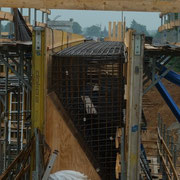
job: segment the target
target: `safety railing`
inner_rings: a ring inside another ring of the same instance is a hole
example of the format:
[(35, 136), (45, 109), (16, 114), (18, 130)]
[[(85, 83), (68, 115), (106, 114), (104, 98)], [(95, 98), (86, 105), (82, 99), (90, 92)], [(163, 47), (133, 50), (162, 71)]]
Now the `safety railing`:
[(174, 179), (177, 180), (179, 179), (178, 174), (176, 168), (177, 150), (176, 145), (174, 142), (174, 138), (173, 136), (168, 129), (167, 129), (165, 124), (163, 124), (160, 114), (158, 116), (158, 126), (157, 130), (158, 136), (157, 144), (158, 158), (160, 165), (160, 171), (162, 174), (162, 179), (166, 179), (170, 180)]
[[(31, 139), (26, 146), (17, 156), (6, 169), (0, 176), (0, 180), (13, 179), (17, 180), (24, 179), (30, 179), (31, 174), (32, 175), (32, 179), (36, 179), (38, 180), (44, 178), (43, 180), (47, 180), (48, 177), (53, 165), (58, 152), (57, 150), (53, 152), (53, 153), (50, 159), (51, 152), (50, 148), (45, 141), (44, 138), (39, 129), (35, 129), (35, 134)], [(30, 173), (30, 169), (32, 170)]]

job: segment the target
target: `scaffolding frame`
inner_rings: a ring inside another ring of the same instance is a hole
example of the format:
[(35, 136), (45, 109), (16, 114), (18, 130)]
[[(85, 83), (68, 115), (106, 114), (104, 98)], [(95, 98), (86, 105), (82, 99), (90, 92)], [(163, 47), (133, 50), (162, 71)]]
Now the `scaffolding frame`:
[[(0, 102), (1, 108), (0, 129), (1, 135), (0, 158), (0, 173), (2, 173), (14, 159), (19, 153), (23, 148), (24, 144), (28, 142), (30, 134), (30, 123), (31, 103), (30, 99), (31, 95), (31, 45), (19, 44), (10, 43), (12, 44), (1, 44), (0, 49), (0, 65), (5, 71), (1, 73), (0, 78)], [(25, 104), (21, 104), (22, 101)]]

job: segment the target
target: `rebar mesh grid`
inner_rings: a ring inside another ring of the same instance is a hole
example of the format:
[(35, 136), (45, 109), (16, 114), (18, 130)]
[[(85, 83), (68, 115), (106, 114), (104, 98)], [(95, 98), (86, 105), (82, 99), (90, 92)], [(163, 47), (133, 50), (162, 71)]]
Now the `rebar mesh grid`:
[(97, 160), (100, 165), (100, 174), (103, 174), (103, 179), (115, 179), (115, 169), (116, 155), (117, 151), (115, 147), (115, 139), (117, 127), (121, 127), (123, 124), (123, 114), (122, 110), (124, 105), (123, 95), (124, 97), (124, 88), (122, 67), (124, 59), (122, 55), (118, 56), (106, 57), (107, 56), (99, 57), (95, 56), (89, 57), (85, 56), (79, 57), (67, 57), (63, 55), (63, 57), (59, 56), (53, 56), (52, 79), (53, 88), (71, 119), (83, 137), (85, 142)]

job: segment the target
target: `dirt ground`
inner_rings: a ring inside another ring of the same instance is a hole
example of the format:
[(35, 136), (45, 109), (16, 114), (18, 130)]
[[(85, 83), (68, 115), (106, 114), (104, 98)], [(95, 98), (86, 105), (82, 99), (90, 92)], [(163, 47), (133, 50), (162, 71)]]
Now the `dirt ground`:
[[(145, 147), (148, 158), (155, 157), (157, 157), (157, 130), (157, 114), (160, 113), (163, 120), (163, 123), (166, 124), (167, 129), (172, 123), (177, 122), (177, 121), (175, 117), (168, 106), (165, 102), (156, 88), (154, 86), (143, 98), (143, 107), (145, 115), (147, 122), (147, 131), (143, 132), (142, 135), (142, 139), (144, 147)], [(178, 106), (180, 109), (180, 87), (164, 79), (163, 78), (162, 82), (167, 89), (169, 93), (174, 100), (175, 102)], [(177, 159), (177, 165), (179, 168), (180, 164), (180, 156), (178, 161)], [(172, 132), (174, 137), (175, 137), (175, 141), (177, 141), (175, 134), (174, 133), (176, 132)], [(180, 175), (180, 170), (178, 167), (178, 172)], [(157, 166), (158, 168), (158, 163)]]
[[(147, 122), (147, 126), (150, 127), (156, 127), (157, 125), (157, 114), (160, 113), (163, 120), (167, 127), (171, 125), (174, 122), (176, 122), (176, 118), (175, 117), (168, 106), (163, 99), (158, 91), (154, 86), (148, 93), (144, 95), (143, 100), (143, 107), (145, 115)], [(173, 99), (180, 109), (180, 87), (164, 79), (162, 81), (164, 85), (167, 89)]]

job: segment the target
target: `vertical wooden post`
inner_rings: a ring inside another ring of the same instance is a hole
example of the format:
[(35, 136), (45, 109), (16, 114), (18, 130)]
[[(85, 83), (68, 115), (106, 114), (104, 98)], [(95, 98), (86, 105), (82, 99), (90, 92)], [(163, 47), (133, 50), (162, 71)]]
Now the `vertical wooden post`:
[[(169, 130), (167, 130), (167, 134), (166, 141), (167, 146), (169, 149)], [(168, 159), (166, 155), (166, 164), (168, 161)]]
[(122, 42), (122, 22), (118, 22), (118, 26), (117, 35), (117, 40)]
[[(165, 142), (166, 134), (166, 124), (163, 124), (163, 132), (162, 136)], [(166, 153), (164, 149), (164, 147), (162, 152), (165, 157), (165, 153)]]
[(44, 113), (44, 98), (45, 90), (44, 92), (45, 86), (45, 80), (44, 76), (45, 66), (45, 29), (40, 27), (37, 27), (33, 32), (33, 50), (32, 69), (32, 131), (34, 131), (34, 128), (38, 128), (41, 132), (43, 131)]
[[(166, 132), (166, 126), (167, 125), (163, 124), (163, 132), (162, 137), (165, 142)], [(162, 166), (162, 171), (163, 169), (162, 175), (163, 179), (166, 179), (166, 172), (164, 166)], [(162, 153), (163, 157), (166, 157), (166, 152), (164, 148), (164, 146), (162, 146)]]
[(175, 169), (176, 167), (176, 163), (177, 159), (176, 161), (177, 155), (177, 151), (176, 153), (177, 149), (176, 145), (174, 145), (173, 157), (174, 161), (173, 161)]
[[(171, 154), (173, 155), (173, 151), (174, 143), (174, 138), (172, 133), (171, 136), (172, 134), (171, 138), (170, 149)], [(172, 169), (170, 167), (170, 173), (172, 173)], [(172, 157), (173, 159), (174, 157), (175, 156)], [(173, 160), (174, 163), (174, 158)]]
[(122, 40), (123, 42), (125, 38), (126, 28), (126, 21), (124, 17), (124, 21), (122, 25), (122, 30), (123, 28), (122, 33)]
[[(35, 131), (35, 129), (39, 129), (41, 133), (43, 133), (44, 125), (44, 121), (45, 113), (44, 109), (45, 109), (44, 105), (45, 99), (45, 72), (45, 63), (46, 51), (45, 53), (46, 48), (45, 33), (45, 29), (40, 27), (36, 27), (33, 31), (33, 38), (32, 43), (33, 41), (32, 53), (33, 57), (32, 58), (32, 114), (31, 112), (32, 121), (31, 134), (34, 135)], [(35, 161), (36, 155), (34, 147), (31, 153), (31, 180), (32, 178), (37, 176), (37, 172), (35, 169)]]
[[(158, 162), (160, 165), (160, 172), (161, 170), (161, 158), (158, 151), (160, 151), (158, 149), (158, 145), (157, 148), (157, 158)], [(158, 122), (158, 130), (160, 133), (161, 124), (161, 120), (159, 112), (158, 114), (158, 118), (157, 116)], [(158, 137), (158, 142), (160, 148), (161, 142), (159, 136)]]
[(112, 27), (112, 22), (109, 22), (109, 32), (108, 30), (109, 41), (111, 41), (111, 27), (112, 29), (111, 25)]
[(116, 22), (113, 22), (113, 41), (117, 40), (116, 39)]
[(125, 140), (124, 136), (125, 138), (125, 133), (124, 128), (122, 128), (121, 143), (121, 179), (124, 180), (126, 179), (126, 174), (125, 159)]
[(140, 127), (142, 112), (142, 100), (143, 88), (142, 84), (143, 76), (143, 64), (144, 42), (144, 36), (138, 34), (132, 33), (129, 40), (129, 46), (131, 47), (128, 51), (130, 54), (128, 61), (129, 75), (128, 82), (129, 92), (127, 101), (129, 101), (127, 109), (128, 113), (128, 127), (129, 125), (128, 132), (128, 158), (127, 179), (130, 180), (139, 180), (140, 166), (140, 131)]

